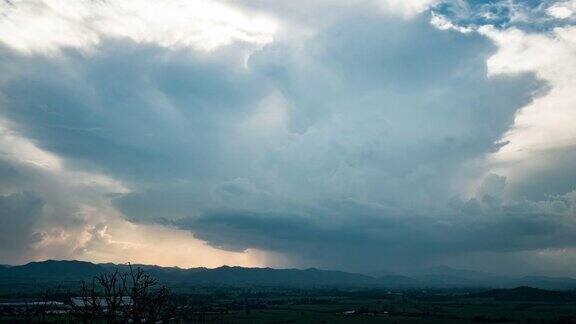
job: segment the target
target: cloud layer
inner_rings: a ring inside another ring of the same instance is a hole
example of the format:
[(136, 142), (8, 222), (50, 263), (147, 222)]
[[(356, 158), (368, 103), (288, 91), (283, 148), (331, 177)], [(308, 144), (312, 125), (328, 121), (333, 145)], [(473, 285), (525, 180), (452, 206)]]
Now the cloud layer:
[[(473, 255), (533, 264), (536, 259), (572, 248), (576, 204), (574, 190), (572, 108), (574, 28), (570, 26), (569, 3), (509, 4), (422, 1), (410, 6), (394, 1), (365, 1), (353, 7), (337, 1), (298, 6), (282, 1), (273, 4), (251, 1), (229, 3), (171, 1), (154, 7), (138, 2), (79, 2), (71, 8), (47, 1), (3, 2), (0, 26), (0, 113), (5, 123), (0, 139), (9, 144), (0, 157), (0, 180), (3, 184), (1, 203), (14, 210), (0, 217), (20, 219), (13, 227), (25, 241), (16, 245), (50, 255), (50, 241), (59, 240), (69, 247), (67, 255), (103, 259), (134, 246), (135, 235), (128, 235), (132, 226), (159, 234), (147, 244), (173, 235), (178, 244), (196, 246), (194, 252), (244, 264), (309, 265), (352, 270), (403, 269), (434, 264), (463, 264)], [(5, 260), (14, 260), (15, 248), (3, 242), (0, 250)], [(540, 17), (537, 24), (527, 24), (526, 15)], [(495, 263), (492, 270), (510, 270)], [(188, 230), (196, 239), (184, 237)], [(144, 254), (131, 250), (140, 259)]]

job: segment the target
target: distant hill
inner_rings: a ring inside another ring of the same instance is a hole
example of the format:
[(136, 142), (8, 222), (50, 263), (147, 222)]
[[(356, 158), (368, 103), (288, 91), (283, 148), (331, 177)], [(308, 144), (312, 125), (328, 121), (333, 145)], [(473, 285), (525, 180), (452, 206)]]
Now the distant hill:
[(470, 295), (468, 297), (477, 298), (487, 298), (502, 301), (517, 301), (560, 302), (576, 301), (576, 295), (574, 292), (558, 291), (553, 291), (524, 286), (511, 289), (496, 289)]
[(35, 262), (31, 262), (27, 264), (18, 266), (8, 266), (0, 268), (0, 276), (4, 279), (22, 279), (45, 280), (76, 280), (89, 278), (106, 271), (106, 269), (99, 265), (88, 262), (80, 261), (63, 261), (47, 260), (49, 261)]
[(436, 267), (425, 269), (414, 275), (412, 277), (421, 282), (426, 283), (432, 286), (455, 287), (503, 287), (518, 286), (511, 283), (512, 278), (484, 272), (460, 269), (457, 269), (445, 266), (439, 266), (441, 267)]
[[(441, 267), (424, 270), (421, 274), (409, 276), (391, 274), (373, 275), (366, 275), (348, 272), (323, 270), (312, 268), (303, 270), (298, 269), (249, 268), (224, 266), (216, 268), (196, 268), (184, 269), (176, 267), (163, 267), (151, 265), (136, 265), (132, 267), (140, 267), (163, 282), (172, 284), (199, 285), (222, 285), (235, 286), (254, 285), (277, 286), (317, 287), (338, 286), (361, 287), (404, 288), (510, 288), (520, 286), (528, 286), (546, 289), (576, 289), (576, 280), (569, 278), (535, 277), (526, 277), (518, 278), (499, 276), (487, 273)], [(103, 264), (96, 264), (80, 261), (59, 261), (50, 260), (41, 262), (32, 262), (25, 265), (0, 267), (0, 282), (4, 285), (12, 283), (53, 281), (69, 281), (88, 280), (101, 273), (118, 269), (122, 271), (128, 271), (128, 265), (107, 263)]]
[[(304, 270), (292, 269), (252, 268), (224, 266), (212, 269), (204, 268), (181, 269), (179, 268), (167, 268), (152, 266), (143, 266), (142, 268), (154, 276), (162, 280), (167, 281), (206, 285), (281, 285), (314, 286), (355, 285), (370, 285), (374, 284), (376, 280), (371, 277), (363, 275), (337, 271), (318, 270), (313, 268)], [(127, 266), (121, 264), (120, 269), (127, 270)]]
[[(134, 264), (133, 268), (140, 267), (154, 277), (164, 282), (203, 285), (243, 285), (298, 286), (367, 286), (377, 284), (377, 279), (369, 276), (339, 271), (330, 271), (311, 268), (306, 270), (292, 269), (250, 268), (224, 266), (212, 269), (204, 268), (197, 268), (185, 269), (174, 267), (165, 267)], [(24, 265), (0, 267), (0, 279), (5, 283), (9, 281), (61, 281), (88, 280), (99, 274), (117, 269), (128, 272), (128, 265), (107, 263), (103, 264), (96, 264), (80, 261), (59, 261), (49, 260), (41, 262), (32, 262)]]
[(395, 288), (404, 288), (423, 287), (422, 282), (414, 278), (408, 276), (396, 275), (385, 275), (377, 278), (376, 277), (376, 281), (379, 286)]
[(535, 276), (526, 276), (513, 280), (513, 284), (516, 286), (526, 286), (537, 287), (547, 289), (552, 289), (561, 290), (571, 288), (576, 288), (576, 279), (565, 277), (557, 277)]
[(304, 270), (292, 269), (253, 268), (231, 267), (225, 266), (220, 268), (206, 270), (189, 274), (191, 280), (207, 283), (218, 283), (233, 284), (237, 283), (244, 284), (260, 284), (273, 285), (277, 284), (284, 285), (353, 285), (367, 285), (374, 284), (374, 278), (358, 274), (349, 273), (338, 271), (332, 271), (320, 270), (313, 268)]
[(423, 271), (423, 275), (434, 276), (443, 276), (456, 277), (468, 280), (475, 281), (488, 281), (498, 279), (502, 279), (502, 276), (500, 276), (485, 272), (469, 270), (461, 269), (457, 269), (446, 266), (439, 266), (435, 267), (429, 268)]

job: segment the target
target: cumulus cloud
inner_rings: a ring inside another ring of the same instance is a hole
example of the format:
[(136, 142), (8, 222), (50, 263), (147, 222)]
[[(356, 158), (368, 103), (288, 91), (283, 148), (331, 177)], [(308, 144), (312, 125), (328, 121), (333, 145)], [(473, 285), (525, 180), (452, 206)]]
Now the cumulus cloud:
[(566, 1), (563, 1), (553, 4), (546, 9), (546, 12), (551, 16), (555, 18), (562, 19), (567, 19), (572, 17), (576, 11), (576, 1), (570, 0)]
[(503, 30), (488, 26), (479, 28), (479, 32), (490, 38), (498, 47), (498, 51), (487, 60), (489, 74), (494, 75), (526, 73), (533, 73), (541, 80), (546, 81), (549, 89), (546, 94), (537, 98), (531, 103), (520, 109), (515, 117), (513, 126), (504, 134), (501, 140), (505, 145), (491, 157), (495, 172), (505, 175), (512, 180), (513, 185), (520, 194), (542, 197), (549, 194), (557, 195), (573, 190), (576, 179), (572, 170), (568, 165), (572, 163), (576, 134), (572, 125), (576, 122), (574, 103), (576, 99), (573, 91), (576, 72), (574, 68), (576, 49), (576, 29), (572, 26), (561, 26), (544, 33), (538, 33), (524, 30), (518, 27), (511, 27)]

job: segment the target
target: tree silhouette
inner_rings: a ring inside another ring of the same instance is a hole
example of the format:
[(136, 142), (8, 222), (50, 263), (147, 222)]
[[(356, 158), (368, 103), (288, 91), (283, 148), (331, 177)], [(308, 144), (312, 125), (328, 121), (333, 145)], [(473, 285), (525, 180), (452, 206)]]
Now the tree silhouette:
[(135, 268), (128, 264), (128, 271), (123, 272), (117, 269), (112, 272), (103, 273), (93, 278), (90, 284), (82, 281), (80, 295), (72, 303), (72, 312), (78, 321), (85, 323), (103, 322), (112, 324), (121, 323), (154, 323), (163, 319), (169, 318), (169, 311), (168, 304), (169, 290), (164, 286), (159, 284), (158, 280), (147, 273), (139, 267)]

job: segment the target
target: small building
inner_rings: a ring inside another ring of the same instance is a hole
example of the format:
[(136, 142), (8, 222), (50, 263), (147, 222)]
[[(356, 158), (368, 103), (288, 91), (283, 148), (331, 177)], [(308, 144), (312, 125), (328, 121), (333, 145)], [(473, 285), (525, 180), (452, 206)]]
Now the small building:
[[(72, 306), (77, 308), (92, 307), (94, 306), (101, 307), (104, 309), (108, 309), (108, 303), (105, 297), (100, 297), (90, 298), (80, 297), (72, 297), (70, 301), (71, 305)], [(121, 296), (119, 302), (119, 306), (123, 307), (130, 306), (134, 303), (133, 302), (130, 296)]]

